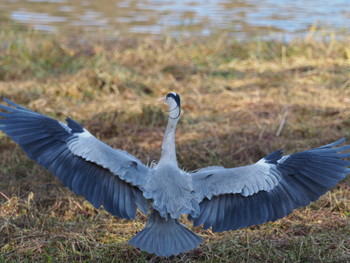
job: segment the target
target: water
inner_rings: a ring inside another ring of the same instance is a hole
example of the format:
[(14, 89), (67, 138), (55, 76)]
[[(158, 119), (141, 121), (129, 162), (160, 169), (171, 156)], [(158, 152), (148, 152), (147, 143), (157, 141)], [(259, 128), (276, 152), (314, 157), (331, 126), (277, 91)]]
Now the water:
[(265, 36), (271, 33), (288, 38), (306, 33), (312, 25), (335, 30), (349, 30), (350, 20), (350, 4), (349, 0), (255, 0), (154, 0), (35, 0), (0, 0), (0, 15), (17, 22), (45, 32), (60, 32), (74, 33), (83, 32), (94, 35), (97, 31), (116, 36), (126, 34), (142, 35), (147, 34), (159, 34), (168, 33), (174, 35), (208, 35), (219, 32), (225, 32), (240, 37)]

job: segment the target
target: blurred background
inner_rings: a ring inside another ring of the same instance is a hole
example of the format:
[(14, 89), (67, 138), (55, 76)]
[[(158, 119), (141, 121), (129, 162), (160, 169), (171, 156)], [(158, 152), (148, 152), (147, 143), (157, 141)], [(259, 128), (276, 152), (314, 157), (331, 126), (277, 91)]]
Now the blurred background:
[[(343, 137), (350, 138), (350, 7), (349, 0), (318, 1), (314, 0), (248, 0), (244, 1), (150, 0), (99, 0), (0, 0), (0, 98), (5, 97), (21, 105), (62, 121), (68, 116), (80, 123), (101, 140), (116, 148), (126, 150), (147, 164), (159, 158), (162, 138), (167, 120), (166, 106), (157, 103), (157, 99), (172, 91), (180, 93), (182, 101), (182, 116), (176, 129), (177, 155), (180, 167), (189, 171), (208, 166), (220, 166), (231, 167), (253, 163), (275, 150), (284, 149), (287, 154), (327, 144)], [(138, 213), (136, 221), (121, 220), (108, 214), (103, 208), (96, 209), (82, 197), (74, 194), (66, 188), (51, 174), (29, 159), (23, 151), (4, 134), (0, 132), (0, 262), (274, 262), (350, 262), (350, 177), (344, 180), (308, 207), (297, 209), (290, 215), (277, 221), (234, 231), (213, 234), (210, 230), (192, 227), (185, 216), (181, 221), (206, 240), (194, 251), (164, 260), (141, 252), (126, 242), (143, 228), (147, 216)]]
[(173, 0), (103, 0), (99, 1), (87, 0), (2, 0), (0, 4), (0, 16), (47, 33), (57, 32), (70, 33), (83, 31), (94, 35), (98, 32), (103, 32), (109, 35), (118, 36), (128, 34), (140, 35), (147, 34), (158, 35), (166, 33), (173, 35), (206, 35), (225, 32), (237, 38), (244, 39), (252, 36), (256, 37), (279, 36), (285, 39), (290, 39), (297, 36), (301, 36), (308, 32), (311, 26), (315, 26), (337, 31), (348, 30), (350, 23), (350, 3), (346, 0), (323, 1), (311, 0), (303, 1), (299, 0), (293, 1), (263, 0), (259, 1), (253, 0), (206, 0), (202, 1), (192, 0), (183, 0), (179, 1)]

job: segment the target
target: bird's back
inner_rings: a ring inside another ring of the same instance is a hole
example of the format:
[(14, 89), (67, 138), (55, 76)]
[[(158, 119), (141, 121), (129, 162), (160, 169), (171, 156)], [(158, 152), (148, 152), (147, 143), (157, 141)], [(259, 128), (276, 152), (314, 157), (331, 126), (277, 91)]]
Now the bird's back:
[(179, 169), (177, 166), (169, 164), (165, 164), (159, 166), (154, 169), (147, 183), (144, 191), (144, 195), (146, 198), (153, 199), (153, 208), (159, 211), (160, 215), (166, 218), (169, 214), (174, 219), (178, 218), (183, 214), (190, 214), (195, 215), (199, 213), (199, 206), (198, 201), (194, 199), (192, 180), (190, 176)]

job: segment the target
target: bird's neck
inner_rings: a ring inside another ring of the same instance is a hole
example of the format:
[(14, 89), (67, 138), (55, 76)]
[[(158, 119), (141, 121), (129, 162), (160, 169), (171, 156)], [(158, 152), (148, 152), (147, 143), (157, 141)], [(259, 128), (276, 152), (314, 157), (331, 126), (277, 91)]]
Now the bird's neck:
[(159, 161), (159, 165), (166, 162), (177, 166), (176, 150), (175, 145), (175, 135), (176, 127), (178, 120), (178, 118), (175, 119), (169, 118), (164, 137), (162, 145), (162, 152), (161, 157)]

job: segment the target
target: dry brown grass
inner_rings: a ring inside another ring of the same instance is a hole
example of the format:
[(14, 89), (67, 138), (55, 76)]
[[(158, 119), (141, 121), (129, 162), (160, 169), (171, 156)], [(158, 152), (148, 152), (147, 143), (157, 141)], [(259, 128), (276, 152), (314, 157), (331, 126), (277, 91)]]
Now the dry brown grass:
[[(284, 148), (289, 153), (328, 143), (342, 137), (350, 137), (350, 52), (348, 37), (342, 40), (332, 36), (327, 40), (316, 40), (312, 36), (286, 44), (270, 41), (237, 42), (227, 37), (215, 39), (154, 39), (109, 41), (81, 40), (59, 36), (42, 36), (37, 33), (2, 30), (0, 34), (0, 95), (32, 109), (61, 120), (69, 116), (84, 124), (87, 129), (112, 146), (126, 150), (146, 162), (159, 159), (162, 136), (166, 122), (165, 109), (154, 100), (174, 90), (182, 96), (183, 114), (177, 132), (177, 148), (180, 165), (188, 171), (209, 165), (237, 166), (254, 162), (274, 150)], [(65, 188), (50, 174), (28, 159), (18, 146), (1, 133), (0, 143), (0, 262), (117, 262), (126, 261), (151, 262), (166, 261), (139, 251), (127, 244), (128, 239), (143, 227), (146, 217), (140, 214), (135, 222), (115, 218), (102, 209), (96, 210), (88, 203)], [(214, 234), (209, 230), (193, 229), (206, 240), (198, 249), (169, 260), (176, 262), (345, 262), (350, 260), (350, 180), (346, 179), (315, 203), (304, 209), (298, 209), (291, 215), (275, 222), (236, 231)]]

